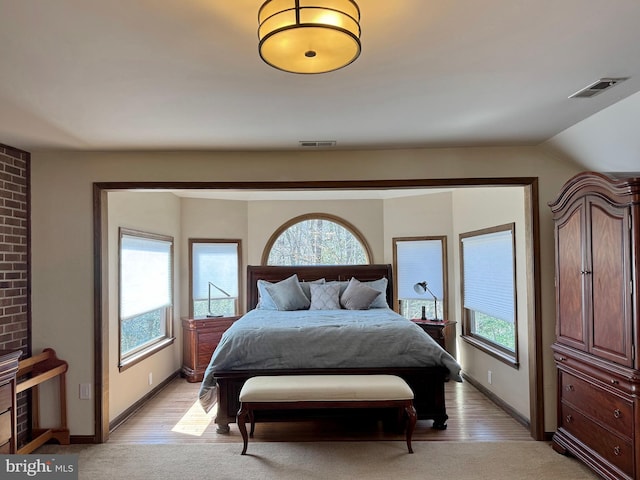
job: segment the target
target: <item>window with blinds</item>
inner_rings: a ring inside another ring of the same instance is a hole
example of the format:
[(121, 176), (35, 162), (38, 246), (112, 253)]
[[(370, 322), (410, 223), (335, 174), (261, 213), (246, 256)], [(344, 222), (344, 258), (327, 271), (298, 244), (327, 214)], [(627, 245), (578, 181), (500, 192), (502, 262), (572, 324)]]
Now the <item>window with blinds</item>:
[(119, 308), (120, 330), (120, 365), (130, 357), (137, 357), (172, 336), (171, 322), (173, 299), (173, 237), (165, 236), (120, 228), (119, 257)]
[(241, 266), (240, 262), (241, 240), (190, 239), (191, 291), (191, 316), (196, 317), (203, 317), (236, 316), (239, 311), (240, 271)]
[[(443, 320), (447, 314), (446, 307), (447, 303), (446, 247), (446, 236), (436, 236), (432, 237), (406, 237), (393, 239), (394, 271), (395, 277), (396, 295), (398, 312), (407, 318), (422, 318), (422, 307), (425, 307), (425, 318)], [(416, 292), (415, 285), (425, 281), (429, 290), (422, 293)]]
[(508, 224), (460, 235), (462, 292), (463, 308), (463, 338), (471, 343), (512, 364), (517, 364), (517, 349), (515, 263), (515, 224)]

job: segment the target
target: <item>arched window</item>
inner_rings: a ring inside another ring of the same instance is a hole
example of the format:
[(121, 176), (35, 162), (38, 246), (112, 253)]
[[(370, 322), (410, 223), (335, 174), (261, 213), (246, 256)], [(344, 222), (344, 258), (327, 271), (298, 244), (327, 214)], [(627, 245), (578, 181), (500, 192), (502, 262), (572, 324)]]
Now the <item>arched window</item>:
[(345, 265), (368, 264), (372, 256), (369, 248), (364, 238), (356, 228), (344, 220), (331, 215), (319, 213), (312, 213), (303, 215), (292, 219), (276, 230), (269, 240), (263, 253), (262, 265)]

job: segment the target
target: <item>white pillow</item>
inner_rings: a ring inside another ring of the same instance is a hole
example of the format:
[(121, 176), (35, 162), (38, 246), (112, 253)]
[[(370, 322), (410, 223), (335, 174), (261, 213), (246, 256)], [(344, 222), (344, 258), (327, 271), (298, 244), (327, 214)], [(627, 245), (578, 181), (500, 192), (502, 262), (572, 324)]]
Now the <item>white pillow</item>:
[(310, 310), (337, 310), (341, 309), (340, 300), (340, 286), (337, 284), (310, 284), (311, 301)]

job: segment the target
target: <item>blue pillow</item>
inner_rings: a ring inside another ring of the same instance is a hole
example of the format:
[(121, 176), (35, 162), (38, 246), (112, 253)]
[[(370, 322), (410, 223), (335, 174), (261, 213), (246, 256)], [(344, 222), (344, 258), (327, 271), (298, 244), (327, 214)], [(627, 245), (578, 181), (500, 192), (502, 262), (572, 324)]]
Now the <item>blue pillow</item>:
[(256, 307), (257, 309), (268, 310), (278, 310), (273, 300), (270, 295), (266, 290), (266, 286), (271, 285), (273, 283), (263, 280), (258, 280), (257, 284), (259, 296), (259, 301)]

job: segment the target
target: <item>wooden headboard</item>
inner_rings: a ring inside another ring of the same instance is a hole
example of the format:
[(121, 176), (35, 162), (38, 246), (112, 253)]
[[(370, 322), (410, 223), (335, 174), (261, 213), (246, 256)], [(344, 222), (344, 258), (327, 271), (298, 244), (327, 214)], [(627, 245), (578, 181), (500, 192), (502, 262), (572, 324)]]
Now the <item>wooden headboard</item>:
[(300, 281), (312, 281), (323, 277), (328, 281), (348, 281), (353, 277), (361, 281), (371, 281), (386, 277), (388, 281), (387, 290), (387, 302), (389, 306), (393, 307), (393, 283), (392, 268), (390, 264), (370, 264), (372, 265), (302, 266), (247, 266), (247, 311), (254, 309), (258, 302), (257, 280), (261, 279), (274, 283), (285, 279), (296, 273)]

